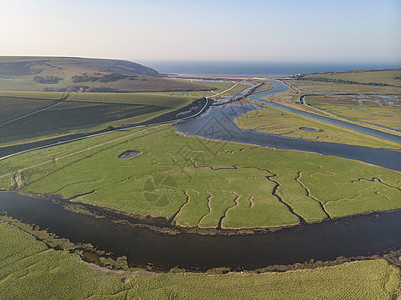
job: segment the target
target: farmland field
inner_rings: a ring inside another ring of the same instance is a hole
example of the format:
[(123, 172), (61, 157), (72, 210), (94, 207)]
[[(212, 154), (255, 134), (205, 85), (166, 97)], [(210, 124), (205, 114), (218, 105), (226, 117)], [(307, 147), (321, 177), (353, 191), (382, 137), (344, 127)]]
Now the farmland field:
[(22, 93), (0, 93), (0, 114), (3, 116), (1, 120), (0, 144), (4, 145), (11, 144), (17, 141), (75, 133), (106, 129), (109, 126), (122, 126), (144, 121), (173, 110), (189, 105), (196, 98), (192, 97), (162, 95), (149, 93), (145, 94), (84, 94), (36, 93), (32, 92)]
[(196, 99), (215, 94), (224, 95), (234, 93), (249, 86), (244, 84), (239, 84), (231, 82), (209, 82), (202, 88), (213, 89), (213, 91), (167, 92), (127, 93), (81, 93), (33, 92), (14, 92), (0, 91), (0, 125), (2, 129), (0, 133), (0, 145), (5, 146), (33, 140), (47, 139), (64, 135), (82, 133), (88, 133), (105, 129), (110, 126), (115, 127), (121, 127), (145, 121), (154, 118), (170, 111), (179, 109), (188, 105)]

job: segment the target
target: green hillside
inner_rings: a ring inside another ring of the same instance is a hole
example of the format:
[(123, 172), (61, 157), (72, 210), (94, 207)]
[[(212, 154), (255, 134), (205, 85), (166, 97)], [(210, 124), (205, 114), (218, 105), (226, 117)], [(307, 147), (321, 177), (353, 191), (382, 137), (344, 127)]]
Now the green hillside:
[(173, 91), (205, 90), (205, 86), (199, 84), (186, 81), (181, 81), (160, 77), (160, 74), (155, 70), (136, 63), (122, 60), (57, 57), (0, 57), (0, 90), (5, 91), (46, 91), (69, 92), (118, 92)]

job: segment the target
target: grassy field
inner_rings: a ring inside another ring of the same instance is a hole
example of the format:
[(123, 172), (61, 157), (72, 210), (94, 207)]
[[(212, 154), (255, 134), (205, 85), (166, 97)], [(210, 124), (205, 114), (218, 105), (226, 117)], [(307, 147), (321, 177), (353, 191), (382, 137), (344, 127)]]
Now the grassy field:
[(0, 221), (0, 293), (2, 299), (106, 299), (208, 299), (212, 298), (227, 299), (300, 299), (337, 299), (341, 298), (364, 299), (394, 299), (400, 291), (400, 271), (383, 260), (361, 261), (310, 270), (300, 270), (281, 273), (231, 273), (223, 275), (180, 273), (155, 274), (142, 272), (138, 274), (125, 272), (101, 271), (79, 261), (79, 256), (63, 251), (58, 251), (51, 249), (31, 235), (16, 227)]
[[(58, 194), (68, 198), (92, 192), (75, 200), (138, 214), (168, 217), (175, 216), (176, 223), (183, 226), (237, 228), (266, 227), (299, 224), (300, 216), (308, 222), (322, 221), (328, 215), (332, 218), (350, 215), (401, 208), (401, 177), (399, 172), (346, 159), (288, 150), (276, 150), (257, 146), (211, 141), (178, 135), (170, 125), (159, 126), (118, 132), (24, 154), (4, 160), (0, 166), (0, 188), (9, 189), (17, 184), (26, 191), (47, 194)], [(119, 155), (128, 149), (140, 151), (141, 155), (130, 159), (118, 159)], [(295, 215), (288, 209), (287, 204), (294, 210)], [(381, 182), (372, 178), (380, 178)]]
[(305, 78), (313, 78), (335, 80), (350, 81), (355, 82), (373, 85), (376, 84), (381, 84), (397, 86), (401, 87), (401, 69), (393, 69), (391, 70), (369, 71), (360, 71), (338, 72), (334, 72), (314, 74), (310, 74), (305, 76)]
[(300, 76), (288, 81), (291, 84), (302, 93), (317, 93), (321, 94), (344, 93), (370, 93), (393, 94), (399, 94), (401, 91), (401, 69), (395, 69), (391, 70), (363, 71), (340, 72), (308, 74)]
[[(265, 132), (287, 136), (308, 139), (325, 142), (330, 142), (371, 147), (384, 148), (399, 149), (401, 145), (397, 143), (392, 142), (336, 126), (281, 110), (273, 107), (266, 106), (263, 110), (252, 111), (239, 117), (236, 122), (239, 127), (246, 129), (255, 129), (261, 132)], [(316, 132), (301, 130), (308, 127)]]
[(325, 111), (342, 118), (359, 122), (368, 123), (375, 125), (383, 126), (398, 130), (401, 130), (401, 95), (389, 96), (358, 94), (356, 95), (336, 95), (314, 96), (308, 96), (306, 100), (307, 103), (312, 106)]

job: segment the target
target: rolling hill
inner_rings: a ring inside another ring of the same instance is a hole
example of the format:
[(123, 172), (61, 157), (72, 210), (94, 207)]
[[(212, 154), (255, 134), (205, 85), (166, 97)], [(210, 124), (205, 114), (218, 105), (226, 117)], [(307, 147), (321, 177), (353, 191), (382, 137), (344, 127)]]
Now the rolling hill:
[(0, 90), (5, 91), (46, 91), (69, 92), (133, 92), (156, 91), (176, 91), (205, 90), (204, 86), (194, 83), (164, 78), (155, 70), (133, 62), (120, 60), (65, 57), (0, 57)]

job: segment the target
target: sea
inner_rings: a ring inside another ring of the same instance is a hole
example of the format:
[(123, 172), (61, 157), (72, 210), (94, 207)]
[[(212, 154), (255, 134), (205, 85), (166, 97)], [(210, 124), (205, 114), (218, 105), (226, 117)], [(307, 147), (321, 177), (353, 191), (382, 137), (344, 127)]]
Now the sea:
[(159, 60), (144, 60), (140, 61), (136, 60), (135, 61), (152, 68), (163, 74), (189, 75), (192, 76), (230, 76), (271, 77), (280, 77), (292, 75), (303, 74), (326, 72), (332, 72), (358, 70), (376, 70), (401, 68), (401, 63), (325, 63), (321, 62), (317, 63), (297, 62), (277, 62), (255, 61), (201, 61)]

